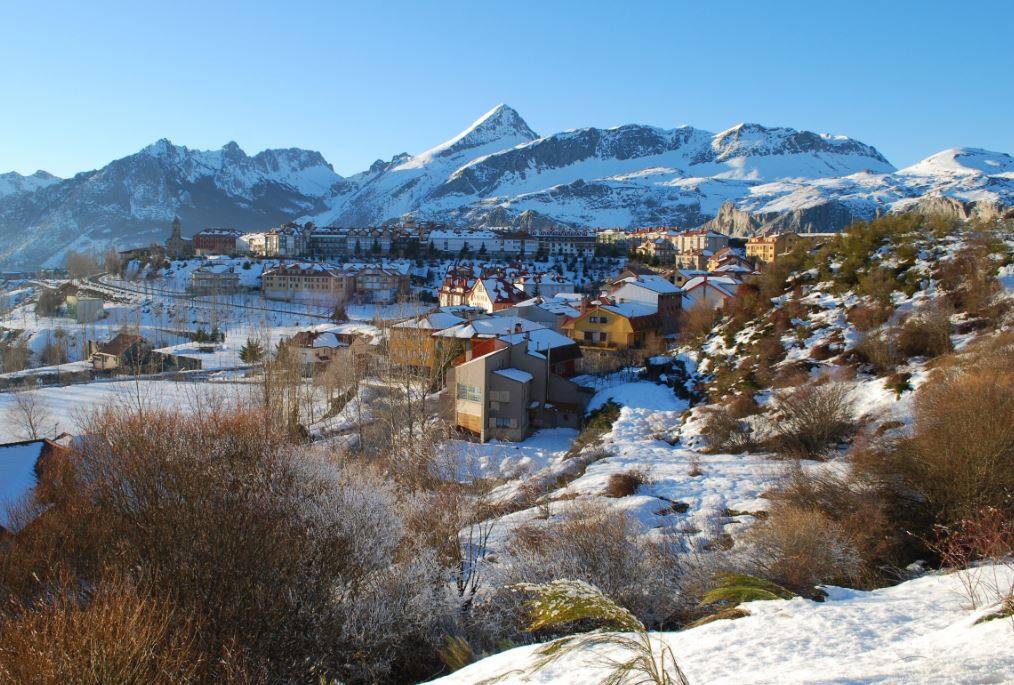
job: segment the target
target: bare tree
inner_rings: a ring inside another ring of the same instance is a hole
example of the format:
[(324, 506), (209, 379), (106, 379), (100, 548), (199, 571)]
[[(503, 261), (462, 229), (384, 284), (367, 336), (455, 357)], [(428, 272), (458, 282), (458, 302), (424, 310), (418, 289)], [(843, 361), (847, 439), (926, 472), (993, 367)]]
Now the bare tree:
[(56, 434), (56, 422), (48, 405), (35, 390), (35, 383), (31, 382), (13, 393), (13, 401), (8, 407), (7, 423), (14, 427), (18, 435), (23, 439), (37, 440), (48, 434)]

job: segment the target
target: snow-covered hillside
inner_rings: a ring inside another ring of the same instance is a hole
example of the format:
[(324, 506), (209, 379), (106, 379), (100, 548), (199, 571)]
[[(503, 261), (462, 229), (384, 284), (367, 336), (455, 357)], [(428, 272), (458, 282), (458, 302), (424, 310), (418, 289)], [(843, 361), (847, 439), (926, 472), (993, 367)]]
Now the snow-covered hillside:
[[(690, 683), (711, 685), (744, 683), (789, 685), (795, 683), (1004, 683), (1014, 672), (1014, 636), (1009, 619), (976, 622), (996, 607), (971, 609), (960, 593), (961, 584), (956, 574), (936, 574), (870, 592), (828, 587), (825, 603), (800, 598), (752, 602), (741, 606), (751, 615), (735, 620), (721, 620), (679, 632), (655, 633), (655, 637), (670, 647)], [(602, 681), (610, 671), (604, 659), (628, 656), (619, 650), (595, 653), (584, 651), (571, 654), (543, 669), (533, 670), (539, 644), (499, 653), (434, 682), (440, 685), (469, 685), (474, 683), (583, 685)], [(1010, 568), (996, 567), (996, 573), (1004, 577), (1014, 575)]]

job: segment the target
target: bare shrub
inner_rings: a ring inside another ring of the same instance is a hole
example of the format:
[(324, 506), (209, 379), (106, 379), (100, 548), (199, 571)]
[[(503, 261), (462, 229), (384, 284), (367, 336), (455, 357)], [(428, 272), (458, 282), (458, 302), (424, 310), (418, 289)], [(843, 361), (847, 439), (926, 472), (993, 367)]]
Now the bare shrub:
[[(773, 515), (778, 515), (786, 506), (788, 511), (806, 510), (818, 513), (836, 525), (839, 535), (855, 549), (860, 565), (852, 569), (852, 581), (868, 587), (880, 585), (884, 580), (893, 578), (894, 569), (906, 566), (921, 550), (918, 542), (906, 533), (915, 513), (905, 502), (897, 502), (892, 498), (889, 490), (876, 483), (849, 475), (826, 473), (817, 474), (796, 469), (777, 489), (766, 495), (774, 504)], [(896, 512), (906, 511), (906, 520), (899, 518)]]
[(82, 582), (94, 581), (110, 563), (123, 575), (135, 575), (159, 597), (171, 597), (185, 614), (202, 616), (201, 645), (209, 660), (232, 648), (273, 681), (304, 681), (325, 674), (355, 682), (375, 682), (400, 672), (406, 679), (431, 674), (440, 635), (452, 609), (444, 596), (445, 571), (429, 551), (406, 536), (396, 493), (388, 483), (366, 471), (343, 468), (311, 450), (296, 451), (260, 412), (227, 414), (210, 410), (198, 418), (165, 412), (108, 412), (95, 418), (86, 431), (91, 437), (69, 461), (75, 467), (69, 482), (57, 490), (43, 523), (18, 535), (0, 557), (0, 588), (32, 588), (34, 579), (51, 583), (55, 569), (66, 568)]
[(543, 527), (541, 534), (523, 528), (509, 540), (508, 547), (509, 562), (501, 565), (501, 586), (522, 582), (547, 582), (555, 578), (572, 578), (593, 584), (618, 603), (628, 608), (644, 622), (656, 625), (664, 624), (679, 609), (678, 582), (679, 564), (669, 550), (639, 541), (633, 522), (627, 516), (587, 504), (575, 503), (565, 516), (554, 525)]
[(708, 440), (708, 452), (741, 452), (753, 448), (752, 432), (749, 424), (737, 417), (735, 412), (730, 407), (723, 405), (714, 407), (710, 407), (704, 410), (704, 418), (701, 429), (701, 434)]
[(849, 309), (846, 315), (847, 320), (860, 332), (865, 332), (881, 326), (889, 320), (893, 312), (893, 307), (873, 304), (860, 303)]
[(197, 645), (197, 623), (193, 618), (165, 602), (151, 598), (126, 579), (102, 580), (95, 588), (86, 592), (69, 583), (61, 584), (44, 598), (29, 606), (19, 605), (0, 623), (0, 681), (14, 683), (103, 685), (107, 683), (139, 683), (168, 684), (198, 682), (208, 677), (209, 665)]
[(989, 255), (989, 249), (984, 245), (973, 240), (969, 244), (950, 258), (941, 262), (937, 267), (934, 276), (956, 310), (973, 315), (984, 313), (994, 295), (1000, 287), (995, 277), (998, 265)]
[[(957, 570), (964, 594), (973, 609), (981, 603), (996, 604), (1014, 601), (1014, 579), (1003, 572), (1004, 568), (1014, 569), (1014, 523), (1000, 510), (994, 507), (986, 507), (950, 527), (938, 526), (936, 539), (931, 544), (931, 548), (938, 553), (944, 566)], [(988, 561), (988, 565), (980, 565), (981, 561)]]
[(897, 348), (901, 354), (908, 357), (917, 356), (930, 358), (949, 353), (952, 349), (950, 338), (951, 327), (950, 320), (951, 311), (942, 305), (923, 309), (907, 319), (897, 332)]
[(19, 339), (11, 342), (0, 344), (0, 368), (5, 372), (13, 372), (22, 370), (28, 367), (29, 362), (31, 358), (31, 351), (25, 339)]
[(865, 333), (854, 346), (854, 352), (860, 361), (870, 365), (875, 373), (882, 375), (891, 372), (905, 360), (898, 348), (896, 339), (893, 329), (882, 329)]
[(647, 482), (647, 477), (643, 471), (632, 470), (621, 473), (615, 473), (610, 475), (604, 493), (606, 497), (615, 498), (620, 498), (630, 496), (635, 494), (639, 488)]
[(768, 579), (800, 595), (815, 596), (815, 585), (828, 583), (849, 584), (858, 578), (861, 565), (859, 553), (840, 526), (819, 511), (781, 504), (772, 510), (768, 518), (755, 524), (745, 537), (746, 547), (744, 552), (755, 574)]
[(985, 507), (996, 507), (1009, 517), (1014, 515), (1014, 507), (1010, 495), (1014, 490), (1014, 372), (993, 366), (936, 373), (917, 390), (915, 401), (913, 435), (857, 461), (857, 466), (881, 481), (894, 482), (918, 494), (934, 512), (941, 524), (948, 525), (971, 515)]
[(852, 408), (848, 387), (839, 383), (829, 383), (821, 385), (805, 385), (785, 393), (778, 395), (773, 418), (775, 447), (785, 455), (794, 458), (818, 459), (824, 457), (830, 449), (850, 434), (854, 424)]
[(94, 253), (79, 252), (71, 250), (67, 250), (65, 265), (69, 275), (74, 278), (86, 277), (98, 274), (104, 270), (100, 256)]
[(860, 278), (856, 288), (857, 292), (870, 298), (881, 307), (890, 307), (894, 290), (900, 286), (893, 271), (885, 267), (876, 267), (871, 269)]
[(682, 339), (690, 343), (700, 342), (713, 330), (720, 317), (719, 312), (708, 303), (702, 301), (688, 309), (684, 310), (680, 320), (680, 334)]
[(47, 402), (35, 389), (36, 385), (34, 379), (30, 379), (25, 385), (13, 392), (13, 400), (5, 410), (7, 424), (13, 427), (18, 437), (28, 440), (35, 440), (49, 436), (55, 436), (57, 422)]

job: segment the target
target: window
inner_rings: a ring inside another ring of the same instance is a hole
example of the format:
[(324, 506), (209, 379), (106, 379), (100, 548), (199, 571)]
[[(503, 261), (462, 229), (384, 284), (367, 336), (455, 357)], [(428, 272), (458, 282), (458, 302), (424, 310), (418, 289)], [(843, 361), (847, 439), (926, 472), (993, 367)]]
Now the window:
[(608, 323), (608, 318), (604, 316), (593, 316), (595, 315), (589, 317), (589, 322), (591, 323), (604, 324)]
[(500, 390), (498, 391), (490, 391), (489, 394), (491, 401), (502, 402), (510, 402), (510, 392), (506, 390)]
[(491, 428), (516, 428), (518, 424), (516, 419), (499, 417), (490, 417), (488, 420), (488, 426)]
[(458, 400), (480, 403), (483, 402), (478, 387), (458, 383), (457, 388), (456, 396)]

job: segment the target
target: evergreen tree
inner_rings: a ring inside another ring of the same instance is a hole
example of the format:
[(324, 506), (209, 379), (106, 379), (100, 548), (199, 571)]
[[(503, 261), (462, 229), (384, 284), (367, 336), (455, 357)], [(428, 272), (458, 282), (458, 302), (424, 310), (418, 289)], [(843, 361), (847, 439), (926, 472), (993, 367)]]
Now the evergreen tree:
[(264, 356), (264, 348), (256, 339), (248, 338), (240, 352), (240, 358), (244, 363), (253, 364), (260, 362)]

